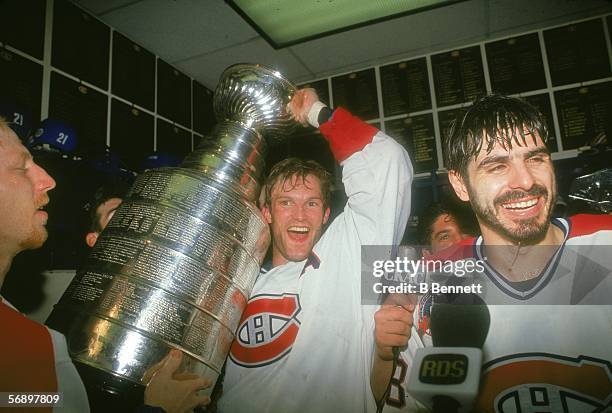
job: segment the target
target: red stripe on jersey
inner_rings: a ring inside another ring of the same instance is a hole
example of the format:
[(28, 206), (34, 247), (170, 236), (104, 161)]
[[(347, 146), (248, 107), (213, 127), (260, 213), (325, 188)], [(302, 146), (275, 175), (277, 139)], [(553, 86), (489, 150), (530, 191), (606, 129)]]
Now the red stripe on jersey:
[[(57, 385), (53, 346), (50, 333), (45, 327), (31, 320), (0, 301), (0, 323), (3, 333), (0, 339), (0, 385), (0, 391), (23, 392), (57, 392)], [(52, 408), (37, 408), (36, 412), (51, 412)]]
[(365, 146), (371, 142), (378, 129), (364, 122), (350, 114), (349, 112), (341, 108), (337, 108), (334, 112), (331, 118), (320, 126), (320, 131), (330, 144), (330, 148), (335, 158), (338, 162), (342, 162), (356, 152), (362, 150)]
[[(495, 412), (500, 404), (498, 400), (504, 396), (514, 396), (515, 400), (512, 405), (518, 404), (528, 411), (563, 411), (560, 394), (562, 393), (569, 399), (574, 398), (586, 400), (593, 399), (600, 403), (605, 403), (612, 391), (612, 382), (610, 378), (610, 369), (606, 360), (584, 360), (578, 359), (572, 360), (566, 357), (552, 355), (532, 355), (528, 353), (523, 355), (519, 354), (513, 355), (511, 360), (501, 361), (482, 375), (477, 403), (478, 407), (477, 411), (488, 412)], [(529, 397), (530, 390), (548, 394), (547, 401), (540, 401), (540, 406), (533, 406), (533, 399)], [(587, 411), (579, 408), (564, 411)], [(601, 411), (594, 408), (591, 411)]]
[(569, 218), (570, 224), (570, 232), (568, 238), (589, 235), (602, 230), (612, 230), (612, 215), (579, 214)]

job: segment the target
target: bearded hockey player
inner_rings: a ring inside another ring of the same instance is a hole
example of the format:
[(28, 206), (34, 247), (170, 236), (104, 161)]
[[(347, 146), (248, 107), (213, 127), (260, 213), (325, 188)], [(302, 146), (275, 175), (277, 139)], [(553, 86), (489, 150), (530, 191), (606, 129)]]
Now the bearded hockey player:
[[(485, 270), (475, 275), (484, 282), (485, 292), (482, 296), (490, 311), (490, 326), (483, 349), (483, 371), (475, 410), (484, 412), (537, 411), (572, 412), (605, 411), (612, 403), (612, 262), (609, 249), (612, 244), (612, 215), (579, 215), (568, 218), (551, 218), (557, 190), (554, 168), (546, 142), (548, 135), (543, 117), (531, 106), (518, 98), (492, 95), (475, 102), (464, 117), (455, 124), (445, 145), (445, 164), (449, 170), (449, 179), (457, 195), (464, 201), (469, 201), (477, 217), (482, 236), (463, 241), (438, 255), (449, 260), (479, 260)], [(422, 302), (413, 313), (401, 312), (395, 307), (383, 307), (377, 314), (376, 354), (372, 374), (373, 389), (379, 399), (391, 376), (392, 357), (387, 357), (393, 346), (406, 347), (397, 365), (409, 370), (412, 355), (417, 347), (432, 342), (425, 329), (415, 336), (409, 332), (429, 310)], [(391, 382), (394, 398), (388, 400), (385, 412), (413, 411), (419, 407), (412, 398), (403, 376), (396, 371)], [(402, 321), (392, 325), (389, 320)]]

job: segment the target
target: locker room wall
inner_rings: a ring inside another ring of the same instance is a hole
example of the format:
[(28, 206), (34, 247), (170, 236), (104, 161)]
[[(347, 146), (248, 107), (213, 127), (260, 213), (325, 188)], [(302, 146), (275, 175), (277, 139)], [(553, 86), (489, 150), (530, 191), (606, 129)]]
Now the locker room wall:
[[(58, 180), (58, 187), (51, 195), (50, 240), (40, 253), (47, 268), (75, 268), (77, 261), (76, 244), (80, 245), (81, 229), (75, 220), (84, 202), (99, 183), (114, 179), (104, 171), (92, 171), (87, 161), (101, 156), (106, 145), (116, 153), (124, 169), (139, 170), (141, 158), (154, 149), (182, 157), (210, 132), (215, 122), (212, 107), (212, 91), (168, 63), (67, 0), (5, 0), (0, 3), (2, 16), (12, 16), (0, 28), (0, 99), (28, 108), (35, 122), (48, 117), (56, 118), (72, 126), (77, 131), (79, 160), (49, 157), (38, 159)], [(461, 114), (476, 95), (495, 90), (527, 98), (544, 113), (551, 130), (553, 155), (563, 182), (561, 193), (567, 193), (567, 182), (596, 163), (578, 150), (599, 133), (610, 135), (612, 84), (610, 35), (612, 16), (608, 14), (465, 45), (314, 80), (301, 85), (315, 87), (323, 101), (334, 106), (343, 105), (400, 141), (411, 153), (417, 174), (413, 200), (414, 217), (448, 188), (444, 172), (441, 144), (445, 129), (456, 116)], [(337, 195), (342, 193), (340, 173), (322, 137), (313, 129), (304, 129), (286, 141), (270, 147), (268, 166), (289, 155), (316, 159), (334, 173)], [(342, 195), (336, 197), (335, 206), (342, 208)], [(599, 159), (605, 154), (592, 154)]]

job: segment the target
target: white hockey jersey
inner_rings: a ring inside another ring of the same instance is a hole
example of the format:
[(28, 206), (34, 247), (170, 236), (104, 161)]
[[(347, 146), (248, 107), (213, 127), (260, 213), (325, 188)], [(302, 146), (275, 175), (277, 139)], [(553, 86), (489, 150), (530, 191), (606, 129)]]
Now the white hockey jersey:
[(408, 155), (403, 148), (392, 139), (339, 108), (332, 118), (321, 126), (322, 133), (329, 140), (332, 151), (343, 167), (343, 183), (349, 199), (345, 210), (333, 221), (315, 246), (309, 258), (301, 262), (290, 262), (272, 269), (258, 278), (241, 322), (227, 362), (219, 408), (224, 412), (364, 412), (368, 403), (374, 404), (368, 384), (373, 346), (373, 314), (376, 308), (361, 305), (361, 245), (389, 245), (399, 242), (409, 215), (412, 171)]
[[(565, 241), (534, 284), (528, 289), (518, 290), (485, 263), (485, 275), (488, 280), (486, 298), (491, 318), (491, 324), (483, 349), (484, 356), (481, 383), (475, 411), (503, 413), (554, 412), (565, 413), (602, 412), (612, 408), (612, 304), (612, 253), (612, 216), (578, 215), (569, 219), (556, 219), (552, 222), (565, 232)], [(423, 296), (415, 312), (415, 326), (419, 332), (410, 339), (409, 347), (402, 353), (384, 412), (389, 413), (420, 411), (419, 404), (409, 394), (405, 381), (416, 347), (432, 345), (427, 325), (431, 300)], [(457, 250), (462, 259), (483, 259), (482, 238), (467, 240)], [(510, 305), (498, 305), (502, 300)]]

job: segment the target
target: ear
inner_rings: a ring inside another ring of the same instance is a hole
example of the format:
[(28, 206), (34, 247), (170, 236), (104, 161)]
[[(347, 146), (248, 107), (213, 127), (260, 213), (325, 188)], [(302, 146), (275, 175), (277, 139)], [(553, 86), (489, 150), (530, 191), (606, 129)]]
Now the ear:
[(331, 208), (327, 207), (324, 213), (323, 220), (323, 224), (326, 224), (329, 218), (330, 214), (330, 209)]
[(272, 223), (272, 218), (270, 210), (268, 206), (266, 205), (264, 205), (261, 209), (263, 215), (267, 223), (270, 224)]
[(99, 233), (97, 232), (90, 232), (86, 234), (85, 239), (86, 243), (89, 247), (93, 247), (96, 244)]
[(457, 171), (451, 170), (448, 174), (449, 181), (451, 184), (454, 190), (457, 195), (461, 200), (466, 202), (470, 200), (466, 185), (464, 181), (463, 177), (461, 177)]

